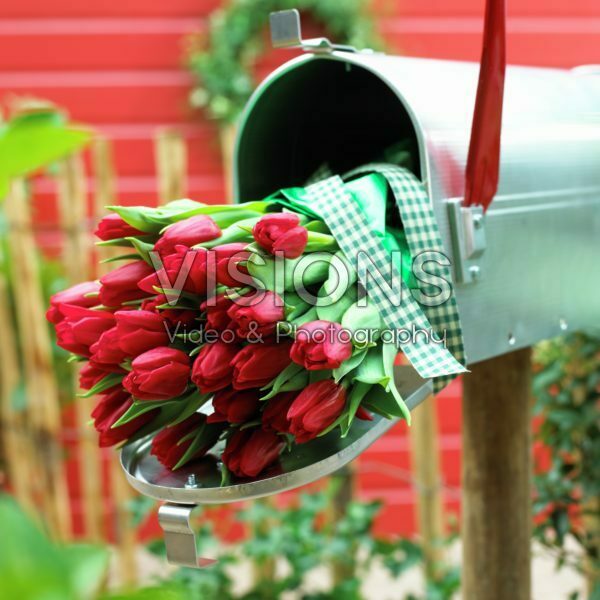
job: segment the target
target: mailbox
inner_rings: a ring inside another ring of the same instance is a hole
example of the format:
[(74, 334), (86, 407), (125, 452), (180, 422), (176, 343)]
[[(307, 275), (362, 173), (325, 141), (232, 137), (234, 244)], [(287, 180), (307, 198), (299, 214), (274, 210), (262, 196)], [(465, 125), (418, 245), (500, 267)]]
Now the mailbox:
[[(338, 175), (373, 161), (386, 160), (386, 151), (402, 143), (415, 175), (426, 184), (445, 249), (455, 271), (455, 292), (462, 324), (467, 363), (475, 363), (571, 330), (595, 328), (600, 324), (600, 134), (600, 69), (582, 67), (571, 71), (509, 66), (506, 75), (500, 179), (497, 195), (485, 216), (479, 207), (463, 208), (464, 176), (479, 69), (479, 64), (398, 57), (332, 46), (327, 40), (300, 40), (298, 30), (275, 29), (273, 37), (283, 45), (301, 44), (310, 52), (281, 66), (262, 83), (250, 100), (242, 118), (235, 149), (235, 195), (238, 202), (264, 198), (277, 189), (304, 185), (324, 163)], [(123, 448), (122, 463), (130, 483), (142, 493), (171, 503), (161, 508), (159, 518), (165, 532), (169, 559), (183, 564), (198, 565), (189, 519), (195, 504), (237, 501), (271, 494), (303, 485), (347, 464), (394, 424), (376, 416), (373, 422), (356, 422), (346, 438), (329, 435), (298, 447), (282, 458), (280, 475), (222, 487), (216, 467), (207, 463), (202, 472), (183, 469), (167, 474), (147, 452), (148, 441)], [(399, 388), (410, 409), (426, 398), (433, 388), (408, 366), (398, 369)]]

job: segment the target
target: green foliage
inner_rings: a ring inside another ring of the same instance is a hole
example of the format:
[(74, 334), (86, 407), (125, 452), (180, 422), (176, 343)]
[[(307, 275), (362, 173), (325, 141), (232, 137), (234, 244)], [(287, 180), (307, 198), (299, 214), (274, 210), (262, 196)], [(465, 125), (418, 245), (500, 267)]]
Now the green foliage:
[[(557, 568), (567, 564), (598, 580), (600, 571), (600, 544), (598, 529), (600, 522), (600, 338), (578, 333), (558, 340), (541, 344), (535, 353), (539, 369), (534, 378), (534, 391), (537, 401), (536, 412), (544, 418), (536, 437), (549, 451), (550, 467), (535, 476), (536, 496), (533, 510), (536, 514), (535, 538), (557, 555)], [(578, 550), (574, 553), (569, 551), (565, 544), (568, 537), (577, 541)], [(591, 522), (596, 524), (589, 531), (585, 524)], [(594, 592), (600, 594), (600, 588)]]
[(51, 105), (43, 106), (17, 115), (6, 122), (0, 122), (0, 201), (8, 194), (10, 179), (27, 175), (40, 168), (45, 167), (84, 147), (91, 139), (91, 130), (69, 123), (66, 116)]
[(324, 26), (336, 43), (349, 44), (361, 49), (366, 47), (380, 48), (382, 44), (375, 31), (372, 20), (367, 14), (364, 0), (260, 0), (231, 0), (225, 8), (214, 12), (210, 19), (208, 35), (201, 50), (190, 54), (189, 67), (199, 81), (191, 95), (192, 106), (205, 108), (211, 117), (224, 122), (233, 122), (240, 113), (255, 87), (252, 71), (252, 66), (264, 47), (264, 33), (267, 27), (270, 12), (295, 8), (310, 14), (315, 21)]
[[(376, 564), (386, 571), (392, 579), (396, 579), (408, 571), (421, 565), (424, 553), (418, 543), (407, 538), (384, 539), (374, 537), (372, 533), (373, 522), (381, 508), (380, 502), (365, 502), (354, 500), (348, 503), (342, 514), (333, 519), (328, 516), (337, 487), (335, 481), (325, 491), (301, 494), (297, 503), (284, 508), (275, 506), (269, 499), (252, 502), (237, 515), (251, 533), (246, 540), (235, 546), (225, 545), (217, 549), (213, 529), (210, 520), (204, 521), (198, 532), (200, 555), (218, 556), (218, 562), (209, 568), (201, 570), (179, 569), (169, 581), (185, 587), (187, 597), (193, 600), (223, 600), (242, 599), (273, 600), (286, 597), (292, 591), (294, 598), (305, 600), (360, 600), (363, 596), (361, 586), (371, 567)], [(459, 584), (458, 571), (443, 566), (439, 569), (442, 574), (438, 581), (429, 583), (424, 599), (448, 600), (457, 591)], [(310, 591), (308, 583), (311, 570), (328, 565), (337, 575), (326, 590)], [(244, 563), (251, 566), (255, 576), (250, 590), (239, 591), (235, 577)], [(161, 541), (153, 544), (152, 549), (156, 554), (164, 555), (164, 545)]]
[(107, 567), (108, 555), (104, 549), (90, 546), (58, 546), (49, 541), (47, 537), (21, 512), (12, 499), (0, 495), (0, 529), (2, 533), (2, 544), (0, 544), (0, 597), (24, 600), (43, 599), (69, 600), (89, 597), (99, 589)]

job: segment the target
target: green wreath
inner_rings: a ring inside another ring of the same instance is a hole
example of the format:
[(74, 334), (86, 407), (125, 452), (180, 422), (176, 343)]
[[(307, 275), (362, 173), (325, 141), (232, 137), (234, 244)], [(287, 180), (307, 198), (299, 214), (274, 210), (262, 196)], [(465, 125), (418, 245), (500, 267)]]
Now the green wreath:
[(324, 25), (336, 43), (346, 44), (361, 48), (381, 48), (382, 44), (371, 19), (366, 12), (366, 0), (231, 0), (226, 7), (213, 13), (209, 25), (209, 30), (204, 49), (190, 53), (189, 66), (197, 81), (190, 97), (192, 106), (205, 109), (210, 117), (225, 123), (232, 123), (240, 113), (255, 87), (251, 68), (264, 46), (264, 31), (268, 22), (269, 14), (274, 11), (296, 8), (309, 12), (318, 23)]

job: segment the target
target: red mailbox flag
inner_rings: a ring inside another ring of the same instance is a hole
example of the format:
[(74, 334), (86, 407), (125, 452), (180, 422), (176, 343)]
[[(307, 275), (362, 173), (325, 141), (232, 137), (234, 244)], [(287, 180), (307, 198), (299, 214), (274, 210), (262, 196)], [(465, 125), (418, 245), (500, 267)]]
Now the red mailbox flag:
[(499, 176), (500, 156), (500, 143), (506, 59), (505, 0), (487, 0), (485, 18), (483, 47), (477, 92), (466, 171), (464, 206), (481, 205), (486, 211), (497, 190)]

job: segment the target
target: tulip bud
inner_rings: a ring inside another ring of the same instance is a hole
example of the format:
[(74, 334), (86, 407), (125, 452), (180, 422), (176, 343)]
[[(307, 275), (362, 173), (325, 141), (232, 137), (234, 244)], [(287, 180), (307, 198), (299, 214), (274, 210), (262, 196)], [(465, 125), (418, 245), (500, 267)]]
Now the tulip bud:
[(248, 345), (239, 351), (230, 364), (234, 367), (233, 378), (233, 387), (237, 390), (251, 388), (260, 388), (271, 381), (290, 364), (289, 354), (291, 342), (283, 342), (278, 344), (267, 344), (257, 343)]
[(297, 330), (296, 337), (290, 352), (290, 356), (294, 362), (303, 366), (308, 370), (314, 370), (333, 369), (337, 368), (352, 355), (352, 345), (348, 335), (343, 330), (340, 324), (321, 320), (317, 320), (305, 324)]
[(206, 322), (206, 328), (218, 331), (222, 331), (229, 328), (231, 323), (231, 319), (228, 314), (228, 309), (233, 306), (233, 302), (226, 294), (219, 294), (214, 299), (205, 301), (200, 305), (201, 310), (205, 312)]
[(103, 394), (91, 415), (94, 420), (94, 426), (99, 434), (99, 447), (108, 447), (125, 441), (144, 426), (152, 421), (160, 413), (159, 409), (154, 409), (142, 414), (122, 425), (114, 427), (115, 423), (123, 416), (133, 403), (131, 395), (121, 388)]
[(206, 264), (207, 250), (191, 250), (184, 246), (178, 245), (173, 252), (165, 256), (162, 260), (162, 268), (158, 271), (149, 273), (138, 282), (138, 287), (149, 294), (156, 294), (156, 289), (173, 290), (179, 291), (184, 290), (197, 295), (205, 295), (207, 288), (207, 268)]
[[(97, 363), (109, 365), (119, 365), (128, 357), (133, 355), (123, 351), (119, 344), (120, 342), (120, 334), (116, 326), (102, 333), (98, 340), (90, 347), (91, 359)], [(124, 311), (127, 312), (138, 312), (136, 311)]]
[(258, 428), (250, 429), (236, 431), (229, 439), (221, 457), (228, 470), (239, 477), (254, 477), (276, 462), (284, 445), (283, 439), (279, 435)]
[(224, 422), (239, 424), (249, 421), (258, 411), (260, 404), (260, 395), (258, 390), (251, 390), (239, 391), (232, 389), (226, 389), (216, 393), (212, 401), (214, 413), (209, 416), (207, 420), (209, 423)]
[(91, 353), (90, 346), (98, 340), (102, 333), (113, 327), (115, 323), (114, 317), (111, 313), (65, 304), (59, 308), (63, 318), (56, 326), (57, 345), (66, 350), (75, 354), (89, 357)]
[(143, 298), (149, 294), (138, 287), (138, 283), (153, 272), (152, 267), (142, 260), (138, 260), (126, 264), (107, 274), (100, 278), (101, 287), (99, 297), (101, 304), (108, 307), (118, 307), (127, 302)]
[(143, 353), (132, 361), (132, 370), (123, 381), (123, 385), (137, 400), (168, 400), (180, 396), (187, 388), (190, 371), (188, 354), (176, 349), (167, 347), (158, 347)]
[(281, 433), (289, 433), (290, 423), (287, 414), (297, 394), (296, 392), (285, 392), (277, 395), (267, 401), (267, 405), (262, 414), (262, 428), (268, 431), (273, 431)]
[[(112, 373), (127, 373), (124, 369), (117, 365), (112, 365), (102, 364), (90, 359), (79, 371), (79, 387), (84, 390), (90, 390), (98, 383), (108, 375)], [(115, 385), (120, 386), (117, 382)]]
[[(170, 469), (174, 469), (185, 455), (194, 440), (193, 432), (199, 431), (205, 425), (206, 419), (205, 415), (196, 413), (176, 425), (167, 427), (162, 430), (153, 438), (151, 448), (151, 454), (155, 456), (166, 467)], [(212, 439), (210, 443), (200, 446), (189, 458), (190, 461), (204, 456), (213, 444), (215, 439)]]
[(206, 393), (222, 389), (232, 384), (233, 366), (230, 365), (240, 349), (238, 345), (219, 340), (212, 343), (208, 343), (203, 346), (197, 356), (192, 369), (192, 380), (197, 386), (202, 393)]
[(47, 320), (56, 325), (65, 318), (60, 310), (60, 306), (67, 305), (78, 306), (88, 308), (99, 304), (98, 294), (100, 287), (99, 283), (90, 281), (77, 284), (67, 289), (52, 295), (50, 299), (50, 306), (46, 314)]
[(115, 314), (117, 325), (116, 327), (118, 335), (117, 343), (121, 350), (128, 356), (136, 356), (154, 348), (167, 345), (169, 340), (169, 336), (165, 326), (165, 322), (161, 315), (156, 313), (144, 310), (132, 310), (130, 311), (117, 311)]
[(240, 277), (238, 273), (248, 274), (245, 266), (241, 266), (239, 263), (248, 260), (250, 252), (244, 250), (247, 244), (243, 243), (231, 243), (218, 246), (208, 252), (215, 254), (214, 263), (208, 264), (215, 264), (215, 273), (212, 274), (215, 281), (219, 284), (229, 287), (239, 287), (245, 283)]
[(253, 235), (255, 240), (259, 245), (270, 253), (274, 254), (279, 251), (283, 252), (285, 257), (291, 259), (300, 257), (305, 249), (308, 239), (308, 232), (306, 228), (300, 225), (300, 220), (297, 214), (291, 213), (271, 213), (263, 216), (256, 224), (253, 228)]
[(256, 299), (242, 297), (237, 299), (229, 309), (227, 313), (236, 327), (237, 334), (241, 337), (246, 337), (250, 334), (255, 335), (262, 335), (266, 336), (274, 333), (278, 321), (285, 320), (284, 304), (281, 298), (276, 294), (270, 291), (266, 291)]
[(101, 241), (106, 241), (128, 237), (136, 237), (145, 233), (128, 224), (116, 213), (111, 213), (101, 219), (95, 232), (94, 233)]
[(144, 300), (141, 305), (141, 309), (147, 311), (159, 314), (169, 325), (175, 327), (179, 324), (186, 327), (195, 325), (200, 313), (194, 309), (166, 308), (158, 308), (159, 306), (166, 305), (168, 301), (165, 295), (159, 294), (154, 297)]
[(221, 234), (221, 230), (210, 216), (206, 215), (197, 215), (170, 225), (164, 232), (154, 246), (154, 250), (162, 254), (170, 254), (174, 252), (177, 245), (181, 245), (190, 248), (197, 244), (218, 238)]
[(300, 393), (292, 403), (287, 415), (290, 422), (289, 432), (294, 435), (297, 443), (305, 443), (314, 438), (333, 423), (340, 415), (344, 409), (346, 402), (346, 389), (329, 378), (310, 384)]

